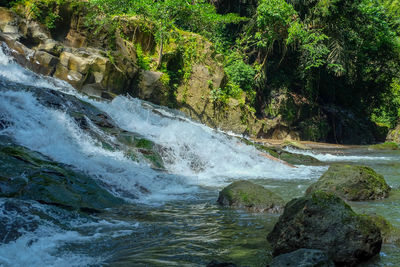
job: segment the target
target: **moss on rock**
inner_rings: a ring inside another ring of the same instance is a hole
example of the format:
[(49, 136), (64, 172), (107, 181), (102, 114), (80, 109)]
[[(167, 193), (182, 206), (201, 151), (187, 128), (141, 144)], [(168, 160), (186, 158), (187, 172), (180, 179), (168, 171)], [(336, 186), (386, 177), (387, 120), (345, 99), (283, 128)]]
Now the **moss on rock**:
[(390, 189), (382, 175), (376, 173), (372, 168), (364, 166), (360, 166), (340, 164), (334, 164), (321, 176), (317, 182), (313, 184), (306, 190), (306, 194), (312, 193), (318, 190), (332, 192), (347, 200), (354, 201), (372, 200), (381, 199), (388, 197)]
[(304, 197), (294, 199), (286, 204), (283, 215), (280, 216), (279, 220), (272, 231), (267, 238), (273, 248), (273, 254), (275, 256), (294, 251), (301, 248), (319, 249), (326, 252), (335, 263), (340, 266), (353, 266), (358, 263), (365, 261), (379, 253), (381, 248), (382, 240), (380, 230), (369, 217), (356, 214), (343, 200), (334, 194), (321, 191), (317, 191)]
[(101, 187), (91, 178), (83, 174), (73, 170), (69, 167), (65, 165), (53, 162), (44, 156), (21, 146), (0, 144), (0, 173), (2, 174), (0, 178), (0, 197), (10, 197), (29, 200), (35, 200), (43, 203), (75, 209), (88, 210), (99, 210), (117, 205), (121, 205), (124, 201), (112, 195), (108, 191)]
[(237, 181), (224, 188), (219, 194), (218, 203), (224, 206), (239, 208), (243, 208), (255, 212), (267, 212), (276, 213), (281, 211), (284, 205), (283, 199), (274, 193), (260, 185), (253, 184), (252, 182), (241, 180), (242, 181)]
[(369, 215), (369, 217), (378, 227), (381, 231), (382, 236), (384, 244), (385, 243), (393, 243), (399, 246), (400, 246), (400, 229), (394, 226), (387, 220), (382, 216), (380, 215), (375, 214), (373, 215)]
[(386, 143), (377, 144), (368, 146), (368, 149), (373, 150), (399, 150), (400, 148), (398, 144), (394, 142), (384, 142)]

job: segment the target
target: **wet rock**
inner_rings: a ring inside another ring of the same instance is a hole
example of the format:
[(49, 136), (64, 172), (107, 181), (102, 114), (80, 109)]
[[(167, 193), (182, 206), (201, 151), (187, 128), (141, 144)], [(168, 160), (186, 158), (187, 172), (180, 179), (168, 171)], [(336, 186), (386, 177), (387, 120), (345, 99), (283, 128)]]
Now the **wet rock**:
[(242, 141), (248, 145), (254, 146), (254, 147), (263, 152), (265, 152), (276, 158), (284, 161), (290, 164), (297, 165), (315, 165), (320, 163), (320, 161), (312, 156), (294, 153), (288, 152), (276, 147), (268, 147), (262, 144), (256, 143), (250, 141), (245, 139), (241, 139)]
[(369, 218), (378, 226), (381, 231), (382, 236), (384, 244), (385, 243), (393, 243), (397, 245), (398, 246), (400, 246), (400, 228), (394, 226), (387, 220), (382, 216), (378, 215), (374, 214), (376, 215), (369, 215)]
[(312, 156), (299, 154), (295, 153), (291, 153), (286, 151), (278, 151), (279, 158), (278, 156), (278, 158), (291, 164), (298, 165), (314, 165), (320, 163), (320, 161)]
[(284, 148), (293, 148), (301, 150), (309, 150), (310, 148), (306, 145), (300, 143), (292, 140), (285, 140), (282, 144), (281, 146)]
[(373, 150), (399, 150), (400, 148), (398, 144), (394, 142), (384, 142), (386, 143), (377, 144), (368, 146), (368, 149)]
[(303, 197), (294, 199), (287, 204), (283, 213), (271, 233), (269, 233), (267, 238), (273, 248), (273, 255), (276, 256), (294, 251), (303, 248), (318, 249), (326, 252), (331, 259), (338, 265), (353, 266), (369, 259), (380, 252), (382, 241), (381, 232), (374, 222), (366, 216), (356, 214), (342, 199), (331, 193), (318, 191)]
[(333, 262), (326, 253), (320, 250), (312, 249), (306, 249), (302, 248), (304, 249), (299, 249), (293, 252), (280, 255), (275, 257), (269, 265), (269, 267), (333, 267), (335, 266)]
[(318, 190), (332, 192), (347, 200), (354, 201), (358, 201), (382, 199), (388, 197), (390, 189), (382, 175), (378, 174), (372, 169), (370, 167), (340, 164), (330, 165), (330, 168), (321, 176), (317, 182), (313, 184), (306, 190), (306, 194), (309, 194)]
[(35, 200), (39, 202), (58, 206), (84, 210), (98, 210), (122, 204), (124, 201), (114, 196), (100, 186), (91, 178), (83, 174), (73, 170), (68, 166), (50, 161), (49, 159), (40, 154), (23, 147), (14, 145), (6, 145), (0, 144), (0, 172), (2, 175), (0, 178), (0, 197), (15, 198), (30, 200)]
[(264, 212), (279, 213), (282, 209), (284, 205), (283, 199), (274, 193), (267, 189), (259, 185), (254, 184), (248, 181), (241, 180), (243, 181), (237, 181), (224, 188), (219, 194), (219, 197), (217, 201), (220, 205), (226, 206), (245, 209), (254, 212)]

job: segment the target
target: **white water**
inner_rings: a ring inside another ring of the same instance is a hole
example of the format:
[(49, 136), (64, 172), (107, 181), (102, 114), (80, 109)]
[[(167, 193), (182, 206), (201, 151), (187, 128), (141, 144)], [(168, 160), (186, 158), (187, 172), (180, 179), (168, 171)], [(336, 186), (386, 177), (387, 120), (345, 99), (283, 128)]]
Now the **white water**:
[[(79, 244), (87, 246), (102, 239), (113, 238), (119, 236), (131, 234), (140, 224), (129, 225), (123, 222), (117, 221), (105, 221), (103, 220), (95, 222), (74, 216), (66, 215), (56, 209), (51, 211), (44, 205), (39, 204), (33, 201), (12, 200), (0, 199), (0, 216), (2, 223), (7, 222), (6, 224), (10, 227), (10, 231), (14, 231), (17, 225), (32, 225), (34, 231), (26, 231), (21, 227), (17, 230), (23, 235), (16, 240), (0, 246), (0, 266), (53, 266), (57, 267), (99, 265), (104, 261), (107, 255), (104, 252), (102, 256), (89, 256), (75, 252), (73, 253), (66, 247), (60, 250), (64, 246), (70, 244)], [(92, 227), (97, 230), (83, 236), (78, 232), (88, 227)], [(69, 225), (68, 226), (71, 230), (65, 230), (55, 222)], [(41, 218), (37, 213), (53, 219), (53, 221)], [(17, 208), (7, 209), (6, 206), (11, 204)]]
[(386, 156), (382, 156), (352, 155), (344, 155), (340, 154), (338, 155), (327, 153), (319, 153), (314, 151), (300, 150), (288, 147), (284, 149), (284, 150), (291, 153), (295, 153), (304, 155), (308, 155), (313, 157), (321, 161), (326, 162), (355, 162), (376, 161), (388, 161), (395, 160), (395, 158)]
[[(291, 168), (262, 156), (254, 147), (245, 145), (237, 139), (190, 120), (167, 109), (152, 106), (136, 99), (120, 96), (110, 102), (97, 102), (79, 94), (64, 82), (36, 75), (14, 63), (7, 55), (0, 49), (0, 81), (10, 81), (67, 92), (93, 104), (110, 115), (121, 128), (139, 133), (165, 148), (164, 160), (169, 174), (153, 170), (144, 162), (135, 162), (125, 157), (122, 151), (109, 151), (102, 148), (100, 144), (86, 133), (64, 112), (42, 106), (31, 93), (23, 91), (0, 91), (0, 115), (12, 124), (0, 132), (14, 138), (19, 144), (44, 154), (56, 161), (71, 165), (95, 178), (106, 182), (115, 194), (123, 190), (140, 196), (138, 201), (150, 204), (160, 204), (169, 200), (193, 197), (198, 190), (198, 186), (209, 187), (221, 187), (232, 180), (241, 179), (269, 178), (282, 179), (315, 179), (327, 168), (323, 167), (305, 167)], [(69, 253), (56, 253), (65, 243), (78, 242), (89, 242), (96, 239), (99, 235), (83, 236), (78, 232), (62, 230), (54, 225), (43, 223), (33, 232), (27, 232), (15, 241), (0, 246), (0, 266), (80, 266), (90, 264), (98, 264), (104, 259)], [(137, 188), (138, 183), (151, 191), (149, 195), (141, 195)], [(123, 235), (124, 231), (114, 233)]]
[(45, 86), (52, 89), (72, 92), (80, 98), (90, 102), (109, 114), (121, 128), (139, 133), (166, 148), (165, 157), (167, 170), (184, 178), (163, 176), (144, 165), (135, 163), (125, 158), (122, 152), (110, 152), (100, 147), (89, 135), (82, 131), (68, 115), (60, 111), (47, 108), (40, 105), (30, 93), (24, 92), (0, 92), (1, 114), (6, 114), (13, 126), (7, 129), (7, 133), (15, 138), (20, 144), (49, 156), (55, 160), (72, 165), (102, 180), (129, 191), (134, 190), (138, 183), (150, 189), (156, 199), (161, 199), (160, 193), (169, 193), (173, 195), (192, 191), (192, 187), (183, 188), (182, 184), (209, 186), (220, 186), (231, 180), (238, 179), (261, 178), (292, 179), (310, 179), (318, 177), (323, 169), (314, 167), (302, 167), (293, 169), (264, 157), (254, 147), (246, 145), (227, 135), (200, 124), (193, 122), (182, 116), (178, 116), (167, 109), (157, 108), (157, 113), (152, 112), (153, 108), (139, 100), (128, 97), (119, 96), (111, 102), (97, 102), (80, 95), (71, 88), (60, 82), (55, 82), (51, 79), (42, 80), (37, 76), (14, 63), (2, 52), (0, 52), (0, 77), (25, 84)]

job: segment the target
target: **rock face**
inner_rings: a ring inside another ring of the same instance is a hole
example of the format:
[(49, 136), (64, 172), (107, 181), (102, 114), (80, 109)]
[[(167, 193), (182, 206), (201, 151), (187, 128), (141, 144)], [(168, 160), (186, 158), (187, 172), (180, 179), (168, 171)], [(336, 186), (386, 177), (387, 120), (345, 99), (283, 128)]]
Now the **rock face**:
[(382, 175), (378, 174), (371, 168), (363, 166), (358, 166), (337, 164), (331, 166), (319, 179), (317, 182), (313, 184), (306, 190), (306, 194), (309, 194), (318, 190), (332, 192), (347, 200), (354, 201), (358, 201), (382, 199), (388, 197), (390, 189)]
[(272, 231), (267, 238), (273, 248), (273, 255), (279, 255), (297, 250), (301, 248), (306, 248), (317, 249), (325, 251), (332, 260), (338, 265), (342, 265), (353, 266), (358, 263), (367, 260), (377, 254), (381, 250), (382, 239), (380, 229), (366, 216), (358, 215), (341, 199), (333, 194), (317, 191), (307, 196), (295, 199), (289, 202), (285, 207), (284, 213), (280, 216), (279, 220)]
[[(0, 41), (4, 42), (12, 49), (12, 53), (17, 62), (38, 73), (59, 78), (69, 83), (77, 89), (81, 89), (88, 86), (103, 92), (111, 92), (117, 94), (133, 92), (133, 87), (139, 75), (138, 68), (136, 64), (136, 56), (133, 44), (124, 42), (116, 33), (114, 38), (110, 32), (107, 39), (113, 38), (115, 44), (111, 45), (116, 48), (111, 51), (104, 49), (104, 44), (108, 42), (95, 35), (89, 37), (89, 30), (79, 23), (83, 10), (76, 10), (68, 5), (60, 5), (58, 11), (64, 24), (55, 29), (51, 30), (29, 17), (30, 11), (24, 10), (19, 12), (27, 17), (20, 16), (8, 9), (0, 7)], [(94, 93), (96, 97), (102, 93)], [(106, 35), (101, 32), (97, 35)]]
[(398, 144), (400, 144), (400, 124), (393, 128), (395, 129), (390, 130), (386, 138), (386, 141), (390, 142), (394, 142)]
[(282, 198), (270, 191), (259, 185), (254, 184), (248, 181), (241, 180), (243, 181), (237, 181), (224, 188), (219, 194), (218, 203), (222, 205), (237, 208), (241, 208), (246, 209), (253, 212), (267, 212), (276, 213), (281, 211), (284, 205), (284, 202)]
[(293, 252), (280, 255), (274, 258), (272, 262), (269, 265), (269, 267), (333, 267), (335, 266), (333, 262), (326, 253), (320, 250), (312, 249), (299, 249)]

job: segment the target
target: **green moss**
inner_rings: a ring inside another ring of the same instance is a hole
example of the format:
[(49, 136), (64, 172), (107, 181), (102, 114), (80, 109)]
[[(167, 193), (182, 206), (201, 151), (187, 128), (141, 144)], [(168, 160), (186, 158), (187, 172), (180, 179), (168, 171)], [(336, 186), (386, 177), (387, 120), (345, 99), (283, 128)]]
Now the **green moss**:
[(92, 179), (81, 173), (77, 172), (62, 164), (51, 161), (40, 154), (19, 146), (7, 145), (0, 144), (0, 172), (2, 176), (0, 180), (0, 197), (10, 197), (33, 200), (64, 207), (79, 209), (83, 208), (97, 210), (118, 205), (123, 203), (122, 199), (117, 198), (101, 187)]
[(400, 149), (398, 144), (394, 142), (384, 142), (386, 143), (372, 145), (368, 146), (368, 149), (375, 150), (398, 150)]
[(335, 164), (330, 166), (327, 172), (324, 173), (317, 182), (311, 185), (306, 191), (307, 194), (311, 193), (317, 190), (322, 190), (335, 193), (348, 200), (355, 201), (365, 200), (380, 199), (388, 196), (390, 188), (385, 181), (382, 175), (377, 174), (373, 169), (365, 166), (360, 166), (340, 164)]
[(149, 150), (153, 148), (154, 144), (152, 141), (145, 139), (138, 138), (134, 140), (134, 144), (133, 145), (138, 148), (149, 149)]
[(237, 181), (224, 188), (220, 193), (219, 197), (218, 202), (225, 205), (227, 204), (232, 207), (243, 208), (248, 209), (252, 211), (268, 211), (275, 212), (279, 210), (283, 207), (284, 203), (282, 198), (270, 191), (259, 185), (254, 184), (248, 181), (242, 181)]

